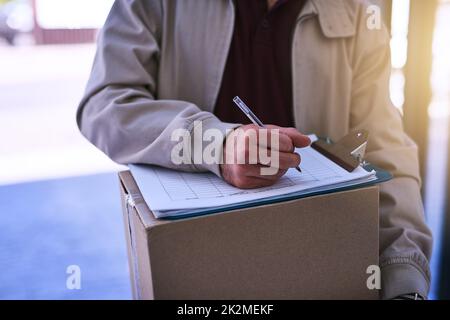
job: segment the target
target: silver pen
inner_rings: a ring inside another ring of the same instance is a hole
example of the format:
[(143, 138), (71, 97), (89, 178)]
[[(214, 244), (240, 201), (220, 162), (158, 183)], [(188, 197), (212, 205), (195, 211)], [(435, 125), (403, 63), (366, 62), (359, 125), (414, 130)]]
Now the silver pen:
[[(241, 97), (237, 96), (233, 99), (233, 101), (245, 115), (249, 118), (251, 122), (261, 128), (265, 128), (265, 126), (262, 122), (251, 110), (240, 98)], [(298, 172), (302, 173), (302, 171), (300, 167), (299, 166), (295, 168)]]

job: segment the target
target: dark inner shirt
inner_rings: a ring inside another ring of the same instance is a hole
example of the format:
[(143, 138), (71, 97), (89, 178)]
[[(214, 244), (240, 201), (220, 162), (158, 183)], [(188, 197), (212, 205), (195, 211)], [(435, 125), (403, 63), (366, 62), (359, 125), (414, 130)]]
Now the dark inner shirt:
[(219, 119), (225, 122), (247, 124), (251, 122), (234, 104), (232, 100), (236, 96), (240, 96), (243, 100), (264, 123), (288, 127), (294, 126), (293, 112), (291, 68), (292, 37), (296, 22), (305, 0), (279, 0), (272, 9), (268, 10), (267, 0), (235, 0), (235, 10), (236, 14), (234, 32), (227, 62), (214, 112)]

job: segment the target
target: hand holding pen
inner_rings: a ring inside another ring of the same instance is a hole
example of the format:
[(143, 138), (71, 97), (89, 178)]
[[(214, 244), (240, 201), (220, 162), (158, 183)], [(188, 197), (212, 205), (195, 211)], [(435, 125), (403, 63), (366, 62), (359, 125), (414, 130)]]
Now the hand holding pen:
[[(251, 163), (247, 162), (243, 164), (236, 161), (226, 162), (220, 166), (222, 177), (229, 183), (237, 187), (244, 189), (259, 188), (273, 185), (292, 168), (297, 168), (301, 161), (300, 155), (295, 153), (295, 148), (301, 148), (309, 146), (311, 142), (309, 138), (299, 132), (294, 128), (286, 128), (270, 125), (265, 125), (251, 112), (252, 124), (243, 126), (236, 130), (227, 137), (224, 147), (224, 160), (230, 157), (234, 159), (241, 154), (248, 154), (251, 148), (261, 149), (272, 155), (273, 152), (277, 152), (279, 157), (279, 163), (273, 166), (278, 169), (275, 174), (265, 175), (261, 173), (262, 168), (272, 167), (273, 163), (268, 165), (267, 163), (261, 162), (259, 158), (257, 163)], [(250, 131), (256, 132), (257, 138), (257, 142), (246, 143), (245, 150), (233, 150), (234, 154), (228, 154), (229, 151), (227, 147), (231, 144), (236, 146), (236, 142), (239, 138), (238, 135)], [(270, 145), (271, 137), (275, 133), (279, 143), (276, 147)], [(260, 134), (269, 135), (267, 141), (261, 143)], [(239, 100), (235, 99), (236, 103)]]
[[(233, 101), (240, 109), (252, 122), (254, 124), (260, 127), (261, 128), (267, 128), (263, 123), (251, 110), (237, 95), (233, 100)], [(302, 173), (302, 171), (298, 165), (295, 169), (299, 172)], [(294, 151), (296, 146), (293, 143)]]

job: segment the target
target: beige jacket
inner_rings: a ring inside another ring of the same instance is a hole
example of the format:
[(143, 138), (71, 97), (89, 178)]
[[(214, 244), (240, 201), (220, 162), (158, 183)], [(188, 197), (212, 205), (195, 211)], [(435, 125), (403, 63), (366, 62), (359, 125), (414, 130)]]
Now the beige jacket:
[[(86, 93), (80, 105), (77, 120), (82, 133), (94, 144), (114, 160), (122, 164), (137, 163), (155, 164), (180, 170), (195, 171), (209, 170), (220, 175), (218, 166), (198, 165), (173, 166), (170, 159), (170, 151), (175, 144), (170, 138), (172, 131), (183, 127), (191, 131), (195, 120), (203, 120), (203, 129), (218, 128), (224, 131), (236, 125), (223, 123), (212, 114), (219, 89), (233, 32), (234, 8), (232, 0), (117, 0), (99, 37), (98, 50)], [(389, 298), (408, 293), (428, 294), (430, 280), (429, 261), (433, 239), (425, 224), (420, 189), (417, 148), (403, 132), (401, 114), (392, 106), (389, 96), (390, 56), (388, 35), (385, 29), (369, 30), (366, 23), (368, 17), (365, 4), (357, 0), (308, 0), (299, 17), (293, 36), (292, 65), (293, 73), (294, 110), (296, 126), (301, 132), (312, 133), (337, 139), (356, 129), (368, 129), (371, 136), (367, 160), (394, 173), (395, 179), (381, 186), (380, 235), (380, 260), (382, 271), (382, 298)]]

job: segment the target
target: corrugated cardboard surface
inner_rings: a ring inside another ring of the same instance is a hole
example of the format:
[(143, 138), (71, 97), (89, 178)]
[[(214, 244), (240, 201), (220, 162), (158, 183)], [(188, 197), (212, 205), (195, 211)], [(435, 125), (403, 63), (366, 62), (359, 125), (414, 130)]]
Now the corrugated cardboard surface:
[[(378, 188), (374, 187), (328, 195), (314, 197), (277, 204), (176, 221), (156, 220), (144, 201), (130, 172), (120, 173), (130, 263), (135, 298), (145, 299), (378, 299), (378, 292), (368, 290), (366, 284), (368, 276), (365, 271), (371, 265), (378, 265)], [(126, 204), (128, 194), (133, 205)]]

